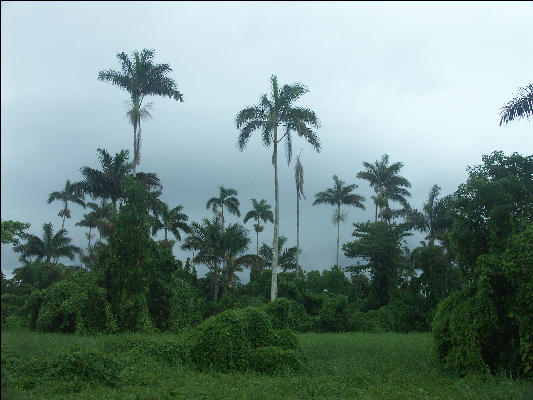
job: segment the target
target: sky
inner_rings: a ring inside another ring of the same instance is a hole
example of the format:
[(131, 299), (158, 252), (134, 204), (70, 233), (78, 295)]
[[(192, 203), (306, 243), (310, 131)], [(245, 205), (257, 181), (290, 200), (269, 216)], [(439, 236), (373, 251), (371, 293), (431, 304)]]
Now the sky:
[[(322, 123), (317, 131), (322, 147), (318, 154), (300, 137), (294, 137), (295, 154), (301, 153), (306, 199), (301, 202), (300, 215), (301, 265), (304, 270), (322, 270), (335, 264), (337, 227), (331, 222), (332, 206), (312, 205), (315, 194), (333, 185), (333, 173), (348, 184), (357, 183), (356, 193), (366, 197), (366, 210), (347, 208), (347, 221), (340, 226), (341, 243), (352, 240), (353, 223), (373, 220), (372, 188), (356, 176), (364, 161), (373, 162), (388, 153), (391, 162), (403, 162), (401, 174), (412, 183), (410, 205), (420, 210), (433, 184), (441, 185), (443, 196), (454, 192), (467, 178), (466, 167), (481, 164), (481, 156), (499, 150), (529, 155), (533, 153), (533, 121), (521, 120), (499, 127), (500, 109), (533, 79), (533, 2), (350, 3), (344, 2), (1, 2), (1, 218), (31, 223), (28, 232), (41, 236), (43, 223), (52, 222), (55, 230), (61, 228), (60, 203), (47, 204), (48, 194), (63, 188), (66, 180), (81, 181), (81, 166), (99, 167), (97, 148), (106, 148), (112, 155), (125, 148), (132, 152), (133, 130), (126, 117), (128, 93), (97, 78), (99, 70), (120, 69), (116, 53), (155, 48), (154, 63), (168, 63), (185, 102), (153, 97), (152, 119), (144, 121), (140, 171), (157, 173), (163, 185), (162, 199), (172, 207), (181, 204), (192, 222), (214, 215), (205, 207), (208, 199), (218, 195), (219, 185), (237, 189), (242, 217), (226, 216), (228, 223), (241, 223), (254, 198), (274, 204), (274, 173), (271, 161), (272, 148), (264, 148), (257, 131), (243, 152), (238, 150), (235, 117), (242, 108), (257, 104), (261, 95), (269, 92), (270, 76), (276, 74), (281, 84), (302, 83), (310, 89), (296, 104), (313, 109)], [(280, 205), (280, 234), (288, 236), (290, 246), (296, 245), (296, 193), (293, 169), (281, 151), (279, 158)], [(85, 230), (75, 225), (87, 210), (72, 204), (72, 217), (64, 224), (76, 245), (86, 248)], [(8, 277), (20, 264), (11, 245), (1, 245), (1, 268)], [(273, 226), (269, 223), (258, 239), (271, 245)], [(246, 224), (252, 240), (249, 251), (256, 250), (252, 220)], [(182, 260), (193, 254), (180, 249), (177, 243), (173, 252)], [(415, 233), (407, 242), (413, 248), (424, 236)], [(344, 267), (355, 262), (341, 253), (339, 263)], [(206, 270), (198, 266), (200, 276)]]

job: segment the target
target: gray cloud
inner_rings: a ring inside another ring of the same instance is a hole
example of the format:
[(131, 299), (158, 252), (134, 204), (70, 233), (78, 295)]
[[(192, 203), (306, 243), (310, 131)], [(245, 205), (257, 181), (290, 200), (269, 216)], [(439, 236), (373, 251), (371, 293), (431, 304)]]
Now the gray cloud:
[[(238, 189), (243, 214), (250, 208), (250, 198), (274, 200), (271, 150), (263, 147), (258, 136), (253, 138), (244, 152), (237, 151), (234, 119), (240, 108), (257, 103), (260, 95), (269, 91), (269, 76), (275, 72), (282, 83), (302, 82), (311, 89), (299, 103), (315, 110), (323, 125), (319, 132), (323, 147), (319, 155), (298, 137), (294, 149), (302, 152), (307, 200), (302, 203), (301, 218), (302, 263), (306, 269), (327, 268), (335, 262), (336, 231), (329, 206), (311, 206), (315, 193), (331, 185), (333, 173), (349, 183), (358, 183), (359, 193), (367, 197), (367, 210), (349, 209), (347, 222), (341, 226), (341, 240), (349, 241), (353, 222), (373, 218), (369, 185), (355, 178), (364, 161), (374, 161), (384, 153), (406, 165), (401, 173), (413, 183), (411, 205), (420, 208), (434, 182), (442, 186), (442, 194), (452, 193), (466, 178), (466, 166), (480, 164), (482, 155), (498, 150), (531, 154), (533, 150), (532, 122), (520, 121), (499, 128), (499, 108), (514, 96), (518, 87), (531, 82), (533, 3), (442, 4), (338, 3), (52, 3), (1, 2), (1, 208), (2, 218), (31, 222), (32, 233), (39, 233), (44, 221), (60, 227), (59, 204), (45, 204), (49, 193), (62, 188), (66, 179), (79, 180), (81, 165), (98, 166), (96, 150), (100, 146), (114, 153), (125, 147), (131, 151), (132, 133), (125, 115), (126, 92), (96, 80), (99, 70), (118, 67), (116, 52), (155, 48), (157, 62), (169, 62), (178, 86), (186, 98), (184, 103), (154, 97), (153, 118), (144, 124), (141, 170), (158, 173), (164, 186), (163, 199), (173, 206), (180, 203), (193, 221), (212, 215), (205, 208), (206, 199), (217, 194), (219, 184)], [(280, 156), (280, 231), (295, 243), (295, 193), (293, 168)], [(79, 206), (72, 206), (73, 218), (65, 224), (78, 245), (85, 246), (84, 232), (74, 226), (84, 212)], [(19, 264), (9, 246), (2, 246), (2, 269), (6, 274)], [(272, 225), (259, 236), (262, 241), (271, 243)], [(176, 256), (183, 258), (190, 254), (175, 248)], [(409, 239), (412, 246), (420, 240), (419, 234)], [(341, 264), (348, 265), (350, 261), (341, 256)]]

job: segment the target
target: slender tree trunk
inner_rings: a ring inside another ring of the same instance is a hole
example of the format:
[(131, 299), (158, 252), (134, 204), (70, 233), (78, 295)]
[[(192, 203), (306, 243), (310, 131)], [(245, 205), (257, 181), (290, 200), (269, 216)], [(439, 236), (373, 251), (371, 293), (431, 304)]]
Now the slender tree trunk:
[(377, 222), (377, 217), (378, 213), (377, 209), (378, 211), (378, 205), (376, 201), (375, 208), (375, 222)]
[(297, 189), (297, 236), (297, 244), (296, 263), (296, 276), (298, 279), (299, 271), (299, 253), (300, 249), (299, 232), (299, 204), (298, 187)]
[(216, 270), (216, 263), (217, 262), (213, 261), (213, 268), (212, 275), (214, 294), (214, 300), (216, 304), (218, 300), (218, 282)]
[(337, 214), (337, 237), (337, 252), (336, 261), (336, 265), (339, 266), (339, 245), (340, 227), (340, 204), (338, 205)]
[(60, 229), (64, 229), (64, 225), (66, 216), (66, 212), (68, 207), (67, 206), (67, 202), (65, 201), (64, 213), (62, 223), (62, 228)]
[(91, 243), (91, 235), (92, 227), (89, 227), (89, 231), (88, 246), (88, 251), (90, 251)]
[(256, 255), (258, 255), (258, 236), (259, 232), (260, 231), (256, 230), (256, 245), (257, 249), (256, 251)]
[(165, 234), (165, 243), (167, 240), (167, 230), (166, 226), (164, 230)]
[(271, 289), (271, 301), (276, 300), (277, 296), (277, 278), (278, 256), (279, 223), (279, 197), (278, 178), (277, 155), (277, 124), (274, 128), (274, 138), (273, 143), (274, 147), (272, 160), (274, 165), (274, 172), (275, 194), (275, 212), (274, 227), (273, 250), (272, 276)]
[(137, 149), (137, 121), (134, 121), (134, 139), (133, 154), (134, 152), (133, 159), (133, 176), (135, 179), (136, 175), (137, 157), (138, 150)]

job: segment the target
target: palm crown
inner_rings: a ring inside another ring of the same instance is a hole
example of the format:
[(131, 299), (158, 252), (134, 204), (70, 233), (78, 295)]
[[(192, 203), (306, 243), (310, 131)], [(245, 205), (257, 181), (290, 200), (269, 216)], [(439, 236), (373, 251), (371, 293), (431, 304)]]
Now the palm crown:
[(211, 197), (206, 204), (206, 208), (211, 208), (213, 212), (218, 213), (220, 208), (220, 213), (222, 221), (222, 225), (224, 226), (224, 206), (231, 213), (235, 215), (240, 216), (239, 208), (240, 204), (237, 198), (237, 190), (229, 188), (224, 188), (223, 186), (219, 186), (219, 197)]
[(13, 251), (21, 253), (21, 259), (27, 259), (27, 257), (36, 256), (39, 261), (45, 258), (47, 263), (50, 263), (52, 257), (58, 258), (64, 255), (73, 261), (75, 254), (81, 254), (81, 249), (80, 248), (71, 244), (72, 240), (71, 238), (67, 236), (67, 231), (63, 229), (54, 234), (52, 224), (50, 223), (43, 224), (43, 234), (42, 239), (35, 235), (31, 234), (25, 235), (26, 243), (15, 246)]
[(500, 113), (501, 117), (499, 125), (501, 126), (503, 123), (507, 124), (511, 121), (515, 119), (527, 117), (528, 119), (533, 116), (533, 82), (524, 87), (519, 88), (518, 95), (510, 101), (502, 108)]
[(403, 163), (399, 162), (389, 165), (389, 158), (387, 154), (383, 154), (380, 161), (376, 161), (372, 164), (367, 162), (363, 162), (363, 166), (367, 169), (357, 173), (357, 178), (367, 180), (378, 196), (373, 197), (376, 208), (375, 219), (377, 222), (378, 210), (378, 206), (380, 210), (387, 209), (389, 200), (398, 202), (405, 207), (409, 207), (406, 198), (410, 196), (410, 192), (406, 188), (412, 187), (407, 179), (399, 175), (399, 171), (403, 167)]
[(187, 223), (188, 216), (182, 212), (184, 206), (180, 205), (170, 209), (167, 203), (162, 203), (160, 208), (155, 210), (155, 218), (152, 227), (152, 234), (155, 235), (160, 229), (164, 229), (165, 241), (168, 241), (167, 232), (171, 231), (177, 240), (182, 240), (180, 232), (181, 231), (188, 233), (192, 231)]

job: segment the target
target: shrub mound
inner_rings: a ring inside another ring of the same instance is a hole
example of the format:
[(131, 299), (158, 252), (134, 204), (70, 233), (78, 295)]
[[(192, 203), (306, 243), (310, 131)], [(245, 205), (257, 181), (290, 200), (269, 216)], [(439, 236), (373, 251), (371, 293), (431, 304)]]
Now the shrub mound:
[(288, 328), (282, 329), (274, 329), (271, 316), (261, 309), (253, 307), (249, 307), (241, 309), (225, 311), (202, 322), (195, 330), (192, 336), (192, 342), (190, 355), (191, 359), (198, 368), (203, 370), (211, 368), (223, 372), (233, 370), (253, 370), (259, 372), (271, 373), (299, 369), (304, 361), (303, 357), (298, 349), (296, 336), (293, 331)]
[(56, 359), (51, 364), (51, 373), (57, 377), (75, 379), (85, 381), (102, 383), (108, 385), (115, 385), (118, 380), (118, 373), (120, 366), (116, 359), (108, 355), (101, 352), (87, 349), (70, 349), (58, 355)]

